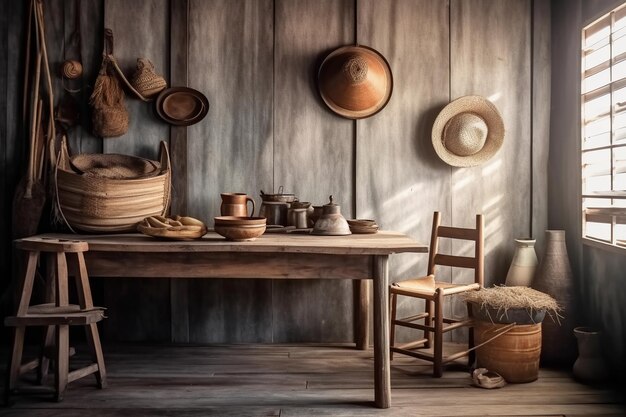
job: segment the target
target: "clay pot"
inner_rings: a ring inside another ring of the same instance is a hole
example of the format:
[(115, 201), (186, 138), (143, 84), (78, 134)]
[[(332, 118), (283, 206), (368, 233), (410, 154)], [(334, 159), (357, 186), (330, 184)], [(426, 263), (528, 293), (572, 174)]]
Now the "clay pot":
[(598, 383), (608, 379), (609, 375), (608, 369), (602, 356), (601, 347), (601, 333), (597, 330), (587, 327), (576, 327), (573, 332), (577, 340), (579, 355), (573, 366), (573, 372), (574, 376), (578, 381), (586, 383)]
[(515, 253), (506, 278), (505, 286), (531, 286), (538, 265), (538, 261), (534, 246), (537, 240), (531, 239), (515, 239), (516, 245)]

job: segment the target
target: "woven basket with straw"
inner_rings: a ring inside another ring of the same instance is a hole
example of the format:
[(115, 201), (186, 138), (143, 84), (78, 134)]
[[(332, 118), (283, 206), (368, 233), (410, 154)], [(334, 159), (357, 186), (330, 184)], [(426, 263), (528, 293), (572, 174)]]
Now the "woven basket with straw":
[[(161, 142), (160, 155), (160, 162), (150, 161), (153, 166), (158, 166), (159, 174), (154, 176), (152, 171), (131, 176), (130, 178), (110, 178), (108, 174), (100, 175), (88, 175), (78, 172), (72, 167), (65, 140), (60, 153), (56, 172), (57, 178), (57, 201), (60, 214), (71, 229), (97, 233), (128, 232), (135, 231), (137, 224), (146, 217), (165, 214), (169, 208), (171, 188), (171, 173), (169, 155), (165, 142)], [(108, 169), (116, 175), (128, 169)], [(94, 160), (108, 155), (90, 155)], [(145, 162), (138, 161), (138, 165), (145, 166)]]
[(151, 61), (145, 58), (137, 58), (137, 67), (130, 84), (142, 95), (146, 97), (151, 97), (157, 94), (167, 87), (167, 83), (163, 77), (155, 73), (155, 68)]

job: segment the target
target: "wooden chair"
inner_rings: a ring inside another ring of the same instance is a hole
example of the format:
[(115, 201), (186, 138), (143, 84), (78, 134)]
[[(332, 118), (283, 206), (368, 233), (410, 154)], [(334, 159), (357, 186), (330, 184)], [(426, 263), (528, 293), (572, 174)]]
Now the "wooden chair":
[[(470, 366), (473, 362), (474, 356), (472, 348), (474, 344), (471, 313), (468, 308), (468, 319), (459, 320), (443, 317), (445, 298), (451, 295), (477, 290), (483, 286), (484, 255), (483, 216), (477, 214), (475, 229), (440, 226), (440, 212), (434, 212), (433, 220), (427, 276), (395, 283), (390, 286), (391, 308), (390, 354), (392, 359), (395, 352), (433, 362), (433, 376), (441, 377), (444, 364), (461, 357), (469, 355)], [(443, 333), (465, 326), (469, 326), (469, 349), (446, 357), (443, 356)], [(474, 282), (466, 284), (456, 284), (435, 281), (437, 265), (474, 269)], [(438, 253), (438, 238), (460, 239), (474, 242), (474, 257), (446, 255)], [(398, 296), (406, 296), (425, 300), (425, 312), (401, 319), (396, 318)], [(424, 338), (397, 346), (395, 344), (395, 326), (401, 326), (424, 331)], [(434, 337), (433, 353), (423, 351), (433, 345), (433, 333)], [(424, 320), (423, 325), (414, 322)]]
[[(20, 298), (16, 315), (5, 318), (5, 325), (14, 327), (14, 335), (7, 373), (7, 382), (5, 388), (5, 401), (9, 402), (9, 396), (16, 391), (19, 376), (28, 371), (37, 368), (39, 372), (39, 382), (44, 384), (47, 376), (51, 352), (57, 352), (54, 358), (55, 368), (55, 385), (54, 396), (57, 401), (61, 401), (68, 383), (94, 373), (98, 386), (103, 389), (106, 385), (106, 371), (97, 327), (97, 323), (104, 318), (103, 308), (93, 306), (89, 282), (83, 253), (89, 249), (86, 242), (32, 237), (16, 241), (15, 246), (19, 249), (27, 252), (27, 267), (19, 289)], [(91, 351), (93, 363), (80, 369), (69, 372), (69, 327), (74, 325), (85, 326), (87, 339)], [(47, 282), (47, 292), (50, 303), (30, 306), (30, 302), (39, 258), (42, 251), (50, 254)], [(44, 348), (40, 357), (22, 365), (22, 359), (25, 331), (28, 326), (45, 326)], [(75, 254), (77, 261), (76, 286), (79, 305), (68, 304), (68, 271), (66, 253)], [(56, 332), (56, 350), (54, 345)]]

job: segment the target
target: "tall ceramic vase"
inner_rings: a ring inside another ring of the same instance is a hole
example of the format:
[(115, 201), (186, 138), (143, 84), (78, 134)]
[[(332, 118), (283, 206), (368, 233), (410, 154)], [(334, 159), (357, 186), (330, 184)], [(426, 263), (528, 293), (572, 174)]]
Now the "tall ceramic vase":
[(576, 323), (573, 276), (567, 252), (564, 230), (546, 230), (545, 252), (537, 271), (532, 287), (537, 290), (548, 294), (555, 298), (562, 310), (561, 312), (562, 318), (553, 320), (548, 317), (543, 321), (541, 362), (545, 365), (562, 366), (571, 367), (576, 357), (576, 342), (573, 332)]
[(531, 239), (515, 239), (516, 247), (512, 262), (508, 271), (505, 284), (508, 286), (524, 286), (531, 287), (533, 280), (538, 265), (538, 261), (534, 246), (537, 240)]

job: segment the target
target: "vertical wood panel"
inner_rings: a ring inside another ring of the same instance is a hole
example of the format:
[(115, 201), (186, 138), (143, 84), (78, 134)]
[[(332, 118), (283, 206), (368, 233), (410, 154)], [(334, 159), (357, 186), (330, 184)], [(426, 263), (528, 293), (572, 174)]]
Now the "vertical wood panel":
[(538, 255), (543, 254), (544, 246), (544, 232), (548, 227), (548, 157), (550, 133), (551, 63), (551, 35), (550, 31), (551, 3), (543, 1), (533, 1), (532, 19), (533, 17), (532, 73), (532, 190), (532, 237), (538, 240), (535, 249)]
[[(354, 0), (276, 0), (275, 4), (274, 107), (274, 191), (283, 184), (286, 191), (296, 193), (302, 201), (310, 201), (316, 204), (327, 204), (329, 195), (333, 194), (345, 217), (353, 217), (354, 122), (336, 115), (328, 110), (319, 95), (315, 82), (318, 67), (327, 53), (341, 46), (354, 42)], [(352, 287), (350, 282), (322, 280), (318, 281), (294, 282), (274, 281), (273, 288), (274, 342), (299, 340), (320, 341), (352, 340)]]
[[(373, 47), (386, 57), (390, 64), (394, 79), (394, 90), (390, 102), (382, 112), (372, 117), (357, 122), (357, 213), (359, 217), (376, 219), (384, 229), (401, 231), (423, 242), (429, 242), (433, 211), (441, 211), (444, 221), (450, 220), (450, 168), (437, 158), (431, 143), (431, 128), (437, 114), (448, 101), (449, 78), (448, 73), (448, 8), (446, 2), (433, 0), (382, 2), (374, 0), (360, 0), (358, 4), (358, 43)], [(427, 267), (427, 257), (422, 255), (393, 255), (390, 264), (392, 282), (425, 274)], [(414, 314), (416, 308), (423, 308), (417, 300), (399, 296), (398, 313), (402, 317)], [(450, 280), (449, 269), (438, 271), (438, 280)], [(398, 327), (398, 339), (403, 340), (412, 331)]]
[[(189, 85), (204, 93), (209, 99), (210, 111), (202, 122), (188, 128), (188, 214), (202, 219), (212, 226), (214, 216), (219, 215), (220, 192), (244, 192), (256, 198), (260, 189), (270, 190), (272, 182), (272, 156), (273, 142), (272, 109), (273, 4), (272, 0), (214, 0), (208, 1), (192, 0), (190, 6), (189, 33)], [(271, 341), (271, 281), (230, 280), (226, 282), (218, 280), (192, 280), (189, 284), (190, 341)]]
[[(0, 6), (0, 54), (2, 58), (0, 68), (0, 192), (3, 196), (0, 202), (0, 270), (1, 275), (0, 282), (0, 315), (4, 317), (13, 313), (13, 293), (11, 283), (13, 275), (11, 269), (18, 270), (12, 255), (11, 232), (11, 218), (14, 189), (18, 179), (18, 175), (23, 175), (25, 168), (23, 155), (25, 150), (25, 137), (21, 128), (22, 103), (21, 99), (23, 78), (21, 74), (23, 69), (24, 55), (20, 48), (13, 47), (13, 45), (24, 45), (23, 35), (25, 31), (23, 24), (27, 10), (23, 2), (3, 2)], [(5, 328), (0, 331), (0, 337), (4, 340), (8, 340), (9, 331)]]
[[(188, 36), (189, 0), (170, 0), (170, 86), (188, 86)], [(185, 215), (188, 211), (187, 207), (188, 169), (187, 126), (171, 126), (169, 146), (172, 168), (172, 200), (170, 208), (170, 213)], [(170, 281), (171, 325), (171, 338), (173, 342), (189, 343), (189, 313), (188, 298), (189, 284), (188, 280), (174, 279)]]
[[(531, 156), (530, 105), (531, 101), (530, 48), (530, 1), (452, 0), (451, 5), (451, 99), (467, 95), (481, 95), (491, 100), (499, 110), (503, 118), (506, 132), (504, 142), (498, 153), (487, 162), (476, 167), (452, 169), (452, 219), (456, 225), (469, 226), (474, 224), (475, 214), (483, 212), (485, 219), (485, 286), (503, 282), (512, 257), (515, 238), (527, 236), (530, 229), (530, 177)], [(470, 274), (458, 274), (462, 280), (472, 279)], [(456, 311), (462, 314), (465, 308), (460, 302)], [(470, 251), (471, 247), (462, 246), (461, 250)]]
[[(169, 0), (159, 0), (130, 2), (122, 0), (106, 0), (105, 5), (105, 27), (112, 29), (114, 37), (114, 55), (129, 81), (136, 68), (136, 60), (140, 57), (148, 58), (154, 64), (156, 73), (163, 75), (168, 79), (169, 57)], [(159, 141), (167, 139), (169, 135), (169, 125), (154, 116), (153, 106), (126, 94), (126, 104), (130, 117), (130, 125), (127, 133), (117, 138), (103, 139), (103, 149), (105, 153), (120, 153), (157, 159)]]
[[(80, 8), (81, 50), (83, 70), (83, 76), (79, 81), (68, 83), (69, 88), (80, 88), (79, 92), (70, 94), (78, 101), (80, 108), (80, 125), (73, 128), (68, 132), (71, 149), (78, 153), (102, 153), (102, 139), (92, 135), (91, 114), (88, 104), (90, 95), (102, 61), (102, 48), (104, 23), (103, 18), (103, 0), (67, 0), (64, 2), (65, 8), (65, 18), (64, 33), (66, 45), (66, 58), (71, 59), (78, 59), (76, 44), (70, 44), (72, 35), (75, 29), (75, 20), (76, 4), (80, 1)], [(66, 93), (62, 90), (58, 90), (57, 98), (60, 99)], [(55, 47), (62, 51), (62, 46), (59, 42)]]
[[(107, 0), (105, 4), (104, 17), (104, 26), (113, 30), (115, 44), (114, 54), (124, 74), (130, 79), (136, 67), (136, 59), (141, 56), (150, 59), (155, 66), (156, 72), (168, 78), (169, 58), (169, 0), (129, 2), (121, 0)], [(131, 278), (104, 282), (104, 298), (106, 305), (111, 307), (111, 318), (105, 321), (105, 329), (109, 338), (128, 340), (170, 340), (170, 288), (168, 280), (144, 281)], [(152, 103), (148, 104), (127, 94), (126, 104), (130, 117), (129, 131), (121, 137), (103, 139), (103, 149), (105, 153), (118, 153), (145, 157), (153, 159), (157, 158), (159, 141), (169, 138), (169, 125), (161, 121), (154, 115)]]

